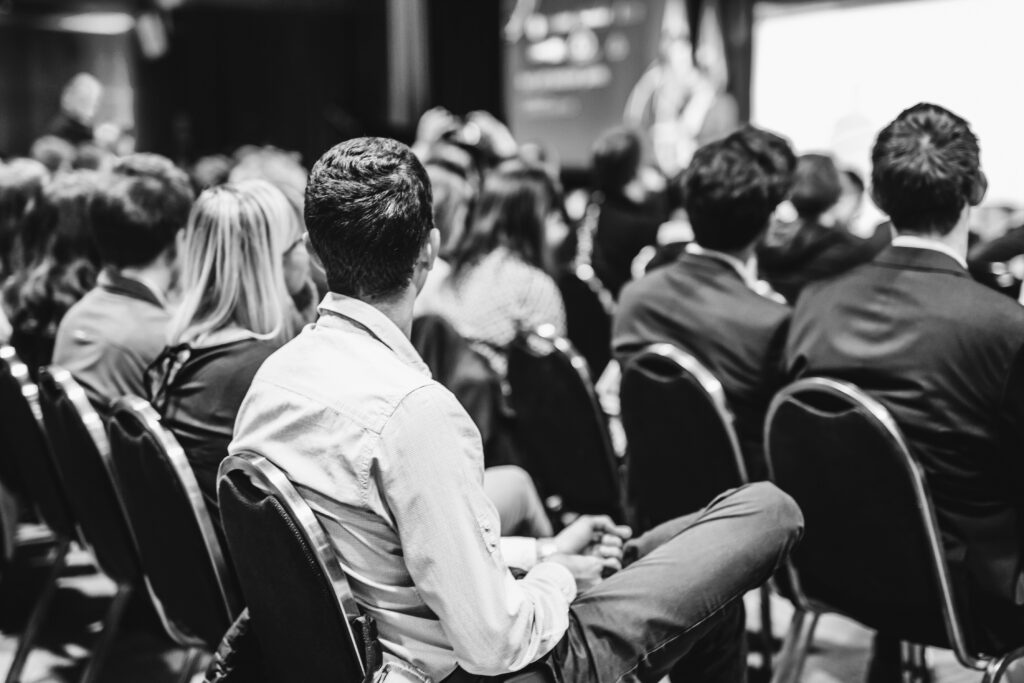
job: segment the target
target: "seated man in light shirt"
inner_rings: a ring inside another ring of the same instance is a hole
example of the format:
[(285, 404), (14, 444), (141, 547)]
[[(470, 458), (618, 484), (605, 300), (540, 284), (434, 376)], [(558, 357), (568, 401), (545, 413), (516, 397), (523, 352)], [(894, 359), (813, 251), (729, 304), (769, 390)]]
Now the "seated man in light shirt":
[[(376, 621), (384, 662), (376, 681), (476, 681), (513, 672), (541, 660), (561, 682), (655, 681), (671, 672), (674, 680), (741, 681), (745, 678), (742, 594), (762, 584), (782, 562), (803, 528), (801, 514), (791, 499), (767, 483), (723, 493), (702, 512), (670, 522), (628, 542), (630, 530), (602, 517), (585, 517), (552, 539), (501, 539), (499, 517), (483, 486), (482, 451), (478, 432), (455, 398), (432, 378), (409, 341), (414, 301), (436, 257), (440, 237), (432, 225), (430, 187), (425, 171), (407, 147), (389, 139), (361, 138), (338, 144), (316, 163), (307, 186), (305, 217), (312, 249), (325, 270), (331, 291), (321, 303), (319, 320), (269, 358), (260, 369), (239, 412), (230, 452), (253, 451), (282, 467), (323, 523), (362, 610)], [(527, 572), (517, 580), (510, 566)]]

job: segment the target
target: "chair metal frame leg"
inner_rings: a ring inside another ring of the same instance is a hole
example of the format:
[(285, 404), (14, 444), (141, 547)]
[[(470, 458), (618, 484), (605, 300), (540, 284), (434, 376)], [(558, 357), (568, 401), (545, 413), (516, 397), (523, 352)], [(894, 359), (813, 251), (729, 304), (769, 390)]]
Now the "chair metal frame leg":
[(780, 660), (771, 679), (772, 683), (798, 683), (804, 667), (810, 645), (812, 641), (819, 617), (819, 613), (796, 609), (780, 656)]
[(50, 607), (57, 590), (59, 578), (67, 564), (67, 559), (70, 548), (71, 540), (67, 538), (61, 538), (54, 550), (53, 561), (42, 592), (38, 597), (30, 615), (24, 631), (20, 639), (10, 668), (5, 679), (5, 683), (20, 683), (22, 671), (33, 648), (36, 640), (49, 612)]
[(182, 665), (181, 674), (177, 683), (189, 683), (196, 672), (198, 666), (202, 660), (201, 656), (203, 651), (199, 648), (194, 647), (187, 649), (184, 661)]
[(924, 683), (928, 680), (927, 667), (927, 662), (925, 654), (926, 646), (906, 641), (900, 641), (900, 659), (901, 679), (903, 683)]
[(119, 630), (124, 613), (134, 592), (134, 585), (123, 584), (119, 585), (104, 618), (101, 632), (85, 670), (79, 683), (97, 683), (102, 667), (114, 643)]
[(761, 623), (760, 644), (763, 657), (761, 669), (769, 680), (772, 673), (772, 659), (774, 652), (774, 642), (771, 603), (771, 587), (766, 583), (760, 587), (760, 617)]
[(986, 668), (982, 683), (1000, 683), (1002, 680), (1009, 666), (1016, 661), (1020, 660), (1024, 660), (1024, 646), (1014, 650), (1000, 658), (994, 659), (989, 662)]

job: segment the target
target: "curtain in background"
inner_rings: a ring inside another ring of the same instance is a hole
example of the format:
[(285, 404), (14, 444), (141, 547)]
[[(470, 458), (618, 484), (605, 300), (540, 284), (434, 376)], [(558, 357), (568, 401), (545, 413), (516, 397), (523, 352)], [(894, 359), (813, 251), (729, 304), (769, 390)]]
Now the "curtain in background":
[(401, 128), (414, 126), (422, 112), (426, 109), (430, 100), (430, 84), (428, 18), (426, 0), (387, 0), (388, 46), (388, 121), (391, 126)]

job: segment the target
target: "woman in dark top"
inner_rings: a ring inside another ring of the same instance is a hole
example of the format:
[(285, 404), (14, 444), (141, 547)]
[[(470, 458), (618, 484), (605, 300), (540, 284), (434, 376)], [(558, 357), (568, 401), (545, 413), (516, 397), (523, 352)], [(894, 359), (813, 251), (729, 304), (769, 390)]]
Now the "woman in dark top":
[(212, 507), (216, 509), (216, 474), (230, 442), (236, 414), (255, 373), (266, 358), (298, 331), (300, 321), (296, 315), (291, 282), (303, 286), (308, 280), (308, 260), (295, 252), (304, 249), (302, 224), (283, 193), (265, 181), (251, 180), (208, 189), (197, 199), (186, 229), (182, 254), (181, 303), (169, 327), (169, 346), (148, 371), (151, 401), (163, 417), (163, 424), (178, 438), (195, 472), (200, 488)]

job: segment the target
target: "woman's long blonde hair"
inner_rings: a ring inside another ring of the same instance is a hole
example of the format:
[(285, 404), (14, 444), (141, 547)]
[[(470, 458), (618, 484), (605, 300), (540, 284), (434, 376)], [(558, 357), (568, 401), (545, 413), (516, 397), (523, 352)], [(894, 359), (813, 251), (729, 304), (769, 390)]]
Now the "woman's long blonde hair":
[(247, 180), (207, 189), (199, 196), (190, 214), (179, 259), (182, 265), (180, 282), (182, 297), (169, 329), (169, 345), (194, 343), (206, 335), (230, 327), (237, 327), (263, 339), (285, 339), (294, 332), (294, 305), (286, 288), (283, 266), (284, 253), (302, 233), (302, 227), (294, 210), (282, 192), (264, 180)]

